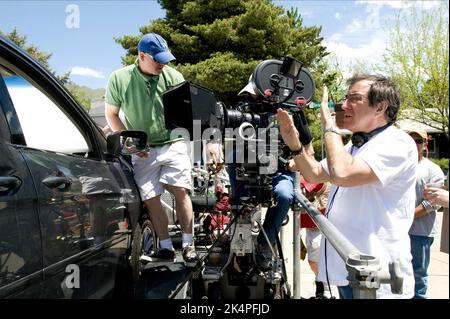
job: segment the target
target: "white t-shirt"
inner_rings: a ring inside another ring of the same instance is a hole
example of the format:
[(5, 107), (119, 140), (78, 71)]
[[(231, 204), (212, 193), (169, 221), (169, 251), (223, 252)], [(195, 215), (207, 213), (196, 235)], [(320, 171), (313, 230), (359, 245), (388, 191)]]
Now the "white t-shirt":
[[(345, 146), (346, 150), (367, 163), (378, 177), (378, 181), (368, 184), (351, 187), (339, 187), (334, 199), (332, 199), (336, 191), (336, 185), (332, 186), (329, 197), (327, 210), (328, 218), (347, 239), (362, 253), (373, 256), (378, 258), (383, 269), (387, 271), (388, 263), (394, 261), (399, 261), (403, 279), (403, 295), (395, 295), (391, 293), (390, 286), (383, 283), (377, 291), (377, 298), (411, 298), (414, 294), (414, 279), (411, 261), (410, 242), (408, 232), (413, 221), (415, 202), (415, 195), (416, 169), (418, 158), (416, 145), (409, 135), (395, 127), (390, 126), (372, 138), (360, 148), (352, 147), (351, 141)], [(330, 284), (340, 286), (348, 285), (345, 263), (327, 240), (326, 245), (326, 257), (327, 263), (325, 267), (325, 236), (321, 244), (321, 256), (319, 264), (319, 280), (327, 283), (327, 271)], [(328, 168), (326, 159), (320, 163), (328, 173)]]

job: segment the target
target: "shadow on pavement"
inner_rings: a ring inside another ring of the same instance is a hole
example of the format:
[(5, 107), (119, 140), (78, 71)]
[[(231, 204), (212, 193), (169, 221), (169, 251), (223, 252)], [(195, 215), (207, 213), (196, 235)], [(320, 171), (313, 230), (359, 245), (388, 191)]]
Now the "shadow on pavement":
[(166, 299), (177, 289), (178, 285), (184, 281), (189, 275), (191, 271), (182, 264), (184, 263), (162, 262), (151, 262), (146, 265), (143, 271), (140, 279), (136, 287), (135, 294), (135, 299)]

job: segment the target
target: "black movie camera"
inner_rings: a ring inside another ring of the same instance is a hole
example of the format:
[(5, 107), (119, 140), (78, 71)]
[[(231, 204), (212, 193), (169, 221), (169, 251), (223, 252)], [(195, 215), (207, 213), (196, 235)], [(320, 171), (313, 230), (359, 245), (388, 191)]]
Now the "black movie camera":
[(185, 128), (190, 134), (190, 140), (194, 140), (193, 131), (194, 120), (200, 121), (203, 129), (211, 127), (216, 128), (223, 132), (225, 128), (238, 128), (242, 123), (247, 122), (258, 127), (267, 127), (269, 123), (268, 114), (274, 114), (279, 107), (295, 111), (302, 108), (311, 101), (315, 90), (314, 81), (309, 71), (296, 59), (286, 56), (283, 61), (273, 60), (266, 60), (257, 65), (250, 78), (248, 85), (251, 97), (246, 96), (236, 106), (228, 108), (221, 102), (217, 101), (214, 93), (210, 90), (197, 84), (187, 81), (181, 83), (164, 92), (163, 99), (166, 129)]
[(225, 298), (252, 299), (283, 298), (290, 295), (284, 263), (280, 246), (277, 254), (273, 251), (271, 266), (263, 269), (256, 261), (257, 256), (255, 242), (257, 237), (253, 236), (255, 223), (263, 231), (260, 223), (262, 206), (272, 205), (272, 180), (277, 171), (284, 168), (288, 156), (284, 152), (285, 148), (276, 125), (276, 113), (278, 108), (286, 109), (293, 114), (303, 144), (308, 144), (312, 137), (302, 110), (312, 99), (315, 88), (311, 74), (300, 62), (287, 56), (283, 61), (273, 60), (266, 60), (257, 65), (251, 76), (248, 84), (239, 94), (242, 98), (235, 106), (229, 107), (217, 100), (213, 92), (199, 85), (186, 81), (166, 91), (163, 95), (166, 128), (172, 130), (174, 136), (188, 134), (190, 140), (194, 142), (194, 150), (201, 140), (218, 139), (222, 141), (225, 147), (225, 161), (228, 167), (229, 180), (231, 188), (230, 205), (230, 221), (213, 245), (202, 270), (192, 277), (191, 283), (193, 299), (207, 297), (213, 299)]
[[(315, 89), (314, 81), (309, 71), (296, 59), (286, 56), (283, 61), (275, 60), (266, 60), (259, 63), (252, 73), (241, 101), (235, 107), (226, 107), (224, 103), (217, 100), (213, 92), (202, 86), (186, 81), (166, 91), (163, 95), (166, 128), (181, 133), (188, 134), (190, 140), (196, 141), (214, 138), (225, 141), (225, 153), (232, 151), (228, 161), (235, 168), (237, 181), (246, 181), (246, 196), (241, 193), (231, 197), (233, 201), (240, 197), (251, 198), (252, 202), (267, 203), (271, 202), (271, 179), (274, 173), (285, 163), (283, 151), (283, 144), (276, 128), (276, 119), (275, 115), (278, 108), (282, 108), (288, 110), (292, 113), (301, 137), (302, 144), (306, 145), (311, 141), (312, 137), (302, 110), (312, 99)], [(233, 140), (233, 148), (226, 145)]]

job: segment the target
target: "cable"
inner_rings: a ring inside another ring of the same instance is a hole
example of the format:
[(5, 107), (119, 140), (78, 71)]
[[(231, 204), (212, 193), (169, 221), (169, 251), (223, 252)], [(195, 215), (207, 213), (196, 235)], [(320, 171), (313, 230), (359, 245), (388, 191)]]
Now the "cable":
[[(330, 298), (333, 298), (331, 287), (329, 281), (328, 271), (327, 266), (327, 239), (325, 236), (325, 240), (324, 242), (325, 246), (324, 248), (325, 266), (326, 275), (327, 285), (330, 292)], [(336, 195), (338, 191), (340, 186), (337, 186), (337, 187), (333, 195), (329, 205), (328, 208), (326, 215), (326, 218), (329, 219), (329, 214), (334, 203), (334, 200)]]
[[(203, 257), (199, 259), (198, 263), (190, 273), (178, 286), (171, 294), (168, 298), (169, 299), (173, 299), (190, 279), (191, 279), (195, 272), (199, 270), (204, 267), (203, 263), (208, 257), (212, 249), (216, 246), (219, 241), (220, 237), (227, 232), (229, 228), (233, 225), (238, 218), (240, 214), (239, 212), (230, 222), (224, 230), (222, 234), (218, 237), (216, 241), (213, 242), (209, 249)], [(234, 237), (234, 232), (233, 235)]]

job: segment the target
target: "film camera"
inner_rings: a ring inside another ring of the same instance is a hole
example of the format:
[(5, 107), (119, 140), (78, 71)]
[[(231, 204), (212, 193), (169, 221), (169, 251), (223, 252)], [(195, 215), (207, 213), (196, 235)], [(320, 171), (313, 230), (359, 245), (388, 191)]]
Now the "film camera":
[[(186, 81), (166, 91), (163, 96), (166, 128), (170, 129), (194, 141), (194, 150), (201, 140), (218, 139), (225, 141), (225, 151), (228, 161), (236, 172), (236, 181), (246, 181), (245, 189), (248, 196), (238, 196), (248, 198), (255, 203), (271, 203), (271, 182), (272, 174), (276, 172), (280, 165), (284, 165), (289, 155), (278, 134), (275, 115), (278, 108), (288, 109), (293, 115), (296, 125), (300, 132), (302, 144), (307, 145), (312, 138), (307, 122), (302, 110), (312, 99), (315, 89), (314, 81), (309, 71), (296, 59), (286, 56), (283, 61), (273, 60), (266, 60), (257, 65), (253, 72), (247, 85), (251, 94), (242, 99), (236, 106), (229, 107), (217, 100), (213, 92), (202, 86)], [(240, 198), (231, 198), (235, 202)]]
[(229, 170), (231, 189), (231, 220), (227, 225), (231, 232), (223, 231), (221, 236), (211, 247), (201, 271), (197, 272), (191, 283), (193, 299), (207, 297), (212, 299), (229, 298), (245, 299), (282, 298), (290, 295), (281, 247), (273, 252), (274, 261), (270, 270), (258, 268), (255, 257), (255, 230), (264, 231), (260, 224), (261, 206), (272, 205), (272, 179), (280, 165), (284, 165), (288, 157), (276, 127), (276, 112), (278, 108), (288, 109), (293, 115), (303, 143), (308, 144), (312, 138), (302, 109), (311, 101), (315, 88), (311, 73), (297, 60), (286, 56), (283, 61), (273, 60), (266, 60), (257, 65), (251, 76), (247, 86), (249, 94), (231, 108), (217, 100), (213, 92), (202, 86), (186, 81), (166, 91), (163, 96), (166, 128), (171, 129), (173, 134), (180, 134), (194, 142), (194, 150), (202, 140), (217, 139), (225, 143), (225, 157)]

